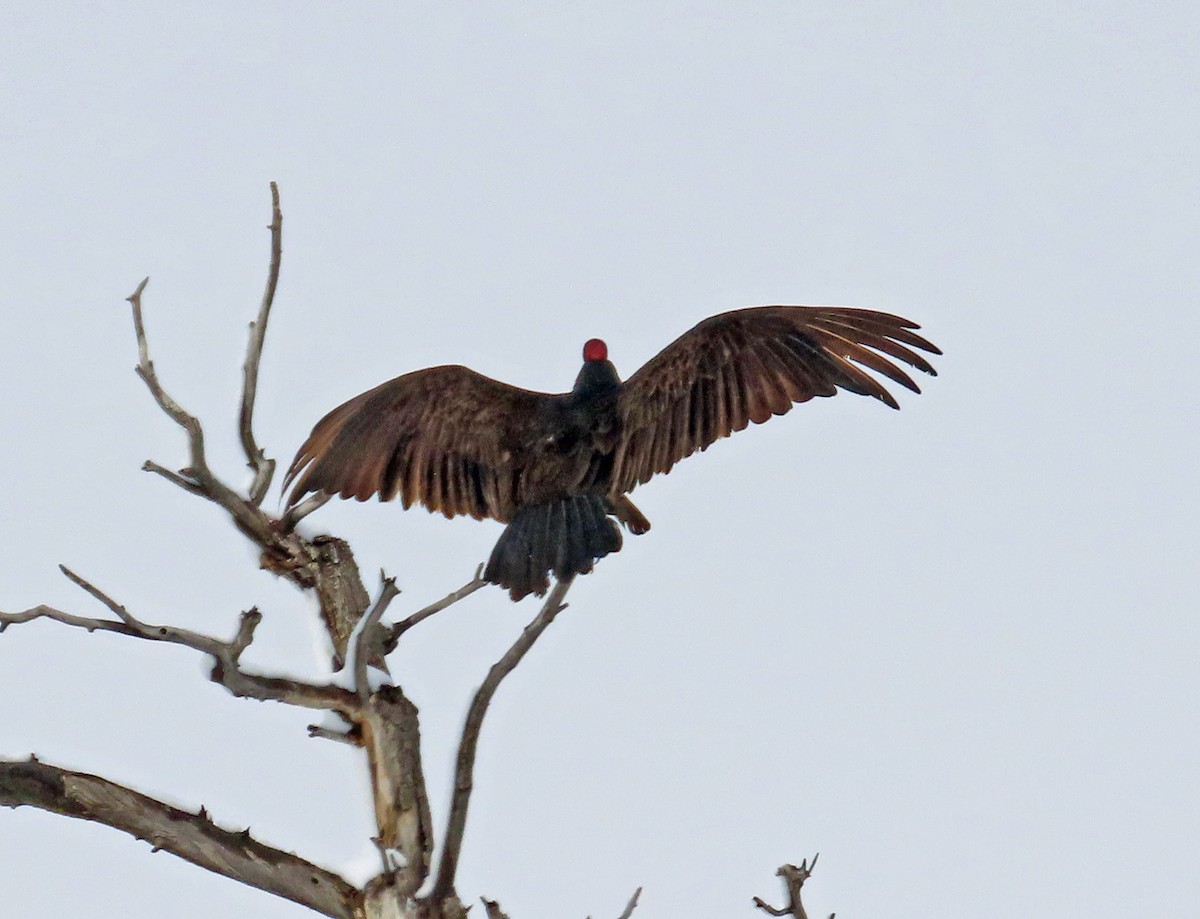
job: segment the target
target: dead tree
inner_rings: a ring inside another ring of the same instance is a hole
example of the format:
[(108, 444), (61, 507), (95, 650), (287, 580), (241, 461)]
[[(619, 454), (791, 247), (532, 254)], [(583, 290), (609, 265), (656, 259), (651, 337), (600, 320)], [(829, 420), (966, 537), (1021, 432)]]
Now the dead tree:
[[(381, 855), (380, 872), (361, 887), (294, 854), (264, 844), (249, 834), (216, 825), (203, 807), (193, 814), (102, 777), (47, 764), (35, 756), (23, 761), (0, 760), (0, 805), (33, 807), (110, 826), (204, 868), (339, 919), (462, 919), (468, 911), (454, 886), (472, 790), (476, 748), (488, 706), (500, 685), (565, 606), (570, 579), (556, 583), (536, 616), (486, 674), (469, 707), (458, 745), (449, 817), (439, 842), (431, 820), (422, 765), (418, 711), (399, 685), (389, 683), (372, 690), (367, 668), (386, 670), (386, 658), (415, 626), (484, 586), (480, 573), (444, 598), (388, 626), (382, 618), (398, 590), (385, 574), (372, 600), (347, 542), (327, 534), (309, 539), (296, 532), (298, 522), (329, 499), (317, 495), (277, 517), (262, 508), (277, 467), (255, 440), (253, 422), (259, 365), (280, 269), (282, 250), (282, 218), (277, 187), (272, 183), (271, 257), (266, 288), (250, 336), (243, 372), (238, 434), (253, 478), (244, 493), (219, 477), (207, 464), (204, 427), (166, 392), (154, 368), (143, 320), (144, 279), (129, 298), (138, 350), (137, 372), (158, 405), (186, 434), (189, 459), (178, 471), (150, 460), (142, 468), (220, 507), (260, 552), (261, 565), (315, 596), (331, 644), (333, 671), (350, 665), (350, 686), (304, 682), (246, 670), (240, 662), (262, 617), (255, 608), (242, 613), (229, 640), (147, 620), (63, 565), (62, 573), (108, 611), (104, 617), (86, 616), (45, 605), (0, 614), (0, 629), (42, 618), (68, 626), (185, 646), (212, 659), (211, 679), (236, 697), (266, 700), (337, 715), (343, 728), (309, 725), (309, 736), (348, 743), (364, 749), (377, 826), (373, 840)], [(772, 913), (806, 919), (798, 892), (811, 871), (807, 864), (779, 868), (792, 896), (788, 907), (778, 911), (755, 897), (755, 904)], [(488, 919), (507, 919), (497, 901), (481, 899)], [(619, 917), (629, 919), (638, 903), (639, 887)]]

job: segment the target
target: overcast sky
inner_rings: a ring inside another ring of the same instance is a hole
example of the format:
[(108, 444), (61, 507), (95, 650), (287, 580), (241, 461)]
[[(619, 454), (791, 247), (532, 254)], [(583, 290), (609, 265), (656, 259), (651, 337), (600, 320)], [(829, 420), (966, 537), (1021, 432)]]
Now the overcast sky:
[[(454, 362), (531, 389), (569, 389), (584, 339), (603, 336), (624, 376), (705, 315), (757, 303), (838, 303), (910, 315), (945, 352), (938, 377), (896, 411), (845, 393), (724, 441), (634, 495), (655, 526), (576, 584), (567, 610), (500, 691), (483, 735), (459, 892), (497, 898), (515, 919), (615, 916), (640, 884), (644, 919), (753, 916), (752, 896), (781, 901), (775, 867), (822, 852), (807, 898), (811, 915), (1045, 919), (1191, 915), (1200, 897), (1198, 419), (1195, 390), (1200, 232), (1200, 9), (1195, 4), (774, 2), (438, 4), (49, 4), (8, 0), (0, 14), (0, 609), (46, 603), (97, 616), (103, 611), (56, 572), (65, 562), (147, 619), (231, 635), (239, 611), (257, 603), (266, 617), (248, 664), (321, 679), (323, 644), (305, 597), (256, 567), (255, 554), (216, 509), (138, 470), (145, 459), (182, 466), (185, 442), (131, 372), (137, 357), (125, 298), (147, 273), (146, 322), (163, 384), (208, 426), (214, 467), (241, 481), (235, 419), (245, 334), (266, 278), (270, 179), (283, 191), (286, 254), (260, 380), (259, 440), (284, 462), (329, 407), (403, 371)], [(37, 755), (161, 795), (361, 880), (374, 865), (362, 754), (305, 736), (307, 712), (229, 698), (195, 653), (39, 623), (0, 636), (0, 756)], [(302, 918), (306, 910), (200, 870), (107, 828), (24, 809), (0, 812), (0, 899), (8, 916)], [(420, 628), (393, 665), (421, 710), (435, 820), (443, 825), (454, 743), (471, 691), (537, 608), (488, 588)], [(464, 583), (498, 537), (500, 525), (338, 501), (307, 524), (349, 538), (368, 577), (384, 566), (405, 590), (392, 612), (410, 611)]]

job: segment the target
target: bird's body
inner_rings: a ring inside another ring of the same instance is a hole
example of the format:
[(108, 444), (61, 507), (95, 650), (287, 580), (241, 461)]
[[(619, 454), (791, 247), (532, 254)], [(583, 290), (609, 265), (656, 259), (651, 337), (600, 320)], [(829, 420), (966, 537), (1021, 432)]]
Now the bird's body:
[(570, 393), (540, 394), (496, 381), (461, 366), (437, 367), (406, 374), (352, 399), (322, 418), (298, 453), (287, 477), (296, 480), (289, 505), (313, 491), (359, 499), (399, 497), (405, 508), (417, 503), (448, 516), (489, 517), (508, 524), (489, 561), (484, 577), (509, 589), (514, 599), (547, 590), (551, 571), (559, 579), (590, 571), (596, 560), (621, 548), (621, 535), (610, 514), (637, 535), (649, 529), (649, 523), (626, 496), (634, 487), (729, 433), (788, 411), (793, 404), (844, 389), (899, 406), (864, 366), (916, 392), (920, 389), (884, 354), (932, 375), (935, 371), (913, 348), (939, 354), (938, 349), (913, 331), (917, 325), (890, 314), (839, 307), (775, 306), (739, 310), (710, 317), (679, 338), (623, 383), (599, 339), (584, 345), (584, 364)]

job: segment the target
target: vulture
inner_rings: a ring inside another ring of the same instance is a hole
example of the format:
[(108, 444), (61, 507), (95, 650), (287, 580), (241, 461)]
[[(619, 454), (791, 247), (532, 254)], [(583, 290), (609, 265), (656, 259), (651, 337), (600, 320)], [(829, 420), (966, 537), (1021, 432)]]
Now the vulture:
[(591, 571), (596, 561), (622, 548), (622, 535), (613, 518), (637, 536), (651, 525), (627, 496), (633, 489), (721, 438), (789, 411), (794, 404), (846, 390), (899, 408), (891, 393), (867, 370), (919, 394), (918, 386), (897, 361), (930, 375), (937, 373), (920, 351), (940, 354), (911, 321), (885, 312), (845, 307), (779, 305), (734, 310), (704, 319), (622, 382), (602, 340), (590, 339), (583, 347), (583, 365), (570, 392), (551, 394), (527, 390), (488, 378), (464, 366), (438, 366), (401, 375), (345, 402), (323, 417), (300, 448), (285, 478), (289, 508), (311, 493), (387, 501), (398, 496), (404, 509), (419, 503), (430, 511), (507, 523), (485, 567), (484, 579), (508, 589), (513, 600), (547, 592), (551, 572), (558, 581)]

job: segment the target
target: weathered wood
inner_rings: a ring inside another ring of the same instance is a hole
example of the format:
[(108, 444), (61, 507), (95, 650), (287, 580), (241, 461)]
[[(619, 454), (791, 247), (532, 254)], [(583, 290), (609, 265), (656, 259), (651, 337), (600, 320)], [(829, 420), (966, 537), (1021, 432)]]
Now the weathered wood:
[(249, 830), (233, 831), (217, 826), (202, 807), (198, 813), (187, 812), (98, 776), (67, 770), (31, 759), (27, 761), (0, 760), (0, 805), (11, 807), (30, 806), (72, 817), (99, 822), (149, 842), (155, 851), (163, 850), (218, 874), (293, 901), (336, 919), (353, 919), (359, 894), (355, 887), (335, 873), (252, 838)]

